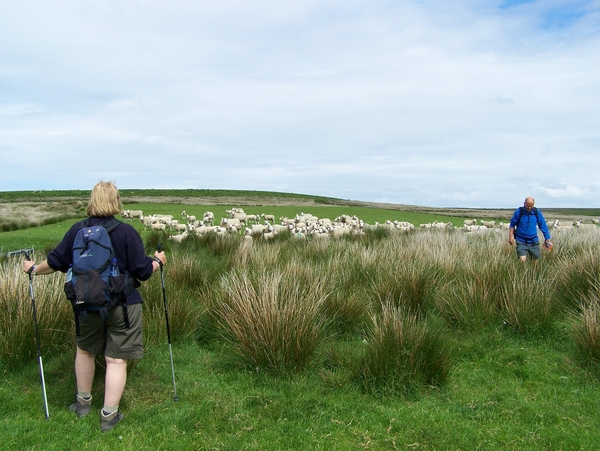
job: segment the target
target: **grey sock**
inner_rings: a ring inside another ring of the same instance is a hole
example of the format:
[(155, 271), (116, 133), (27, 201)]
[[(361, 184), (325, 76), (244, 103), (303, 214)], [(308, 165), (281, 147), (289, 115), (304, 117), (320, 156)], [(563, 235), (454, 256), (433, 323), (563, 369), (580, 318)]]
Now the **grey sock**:
[(107, 406), (105, 404), (102, 410), (104, 415), (107, 416), (117, 411), (119, 406)]
[(83, 399), (87, 401), (89, 401), (91, 398), (92, 397), (90, 392), (78, 392), (78, 396)]

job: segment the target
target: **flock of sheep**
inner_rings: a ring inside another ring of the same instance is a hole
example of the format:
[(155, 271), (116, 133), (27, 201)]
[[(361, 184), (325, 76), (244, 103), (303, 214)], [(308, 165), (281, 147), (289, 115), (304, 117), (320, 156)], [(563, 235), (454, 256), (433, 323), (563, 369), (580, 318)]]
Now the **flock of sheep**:
[[(214, 213), (206, 210), (201, 220), (182, 211), (181, 219), (175, 219), (172, 215), (156, 214), (145, 216), (141, 210), (123, 210), (122, 217), (129, 220), (139, 219), (144, 226), (144, 230), (162, 231), (169, 234), (168, 239), (179, 243), (190, 234), (203, 235), (213, 233), (220, 235), (235, 234), (243, 235), (244, 240), (269, 239), (280, 233), (289, 233), (294, 237), (301, 238), (305, 237), (322, 238), (336, 237), (348, 234), (364, 234), (366, 230), (382, 227), (391, 231), (412, 232), (416, 230), (415, 225), (408, 222), (387, 220), (383, 223), (368, 224), (356, 216), (342, 215), (334, 219), (320, 218), (308, 213), (301, 212), (292, 218), (280, 217), (277, 224), (274, 214), (248, 214), (241, 208), (226, 209), (226, 215), (216, 225)], [(485, 233), (506, 231), (509, 227), (509, 223), (474, 219), (464, 220), (463, 227), (456, 227), (450, 222), (437, 222), (420, 224), (418, 228), (438, 230), (460, 229), (467, 233)], [(571, 230), (582, 227), (597, 227), (600, 223), (596, 218), (588, 225), (582, 221), (561, 223), (558, 219), (549, 224), (549, 228), (555, 230)]]

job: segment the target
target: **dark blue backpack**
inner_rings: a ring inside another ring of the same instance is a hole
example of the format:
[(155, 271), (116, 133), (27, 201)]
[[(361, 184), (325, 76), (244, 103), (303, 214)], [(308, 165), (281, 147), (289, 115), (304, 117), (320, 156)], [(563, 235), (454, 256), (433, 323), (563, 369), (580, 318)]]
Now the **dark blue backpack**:
[(79, 335), (79, 321), (81, 317), (84, 321), (88, 320), (87, 312), (95, 311), (100, 313), (102, 319), (106, 322), (108, 318), (108, 310), (118, 305), (122, 305), (127, 326), (129, 327), (126, 304), (126, 297), (136, 289), (135, 279), (127, 272), (120, 274), (110, 237), (110, 233), (122, 223), (114, 218), (101, 225), (88, 225), (88, 220), (82, 221), (73, 243), (72, 250), (72, 265), (68, 271), (64, 289), (67, 297), (71, 302), (75, 313), (77, 335)]

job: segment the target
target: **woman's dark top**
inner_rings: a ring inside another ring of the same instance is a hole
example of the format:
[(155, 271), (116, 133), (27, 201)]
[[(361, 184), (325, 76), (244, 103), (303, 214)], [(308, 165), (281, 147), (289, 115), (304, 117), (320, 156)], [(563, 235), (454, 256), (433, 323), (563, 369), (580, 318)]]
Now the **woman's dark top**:
[[(126, 223), (122, 223), (111, 232), (110, 236), (118, 266), (121, 272), (128, 271), (135, 278), (141, 281), (148, 280), (153, 272), (153, 259), (145, 254), (145, 250), (140, 235), (134, 227)], [(77, 222), (67, 232), (59, 244), (47, 255), (47, 263), (53, 270), (66, 273), (72, 263), (72, 245), (82, 222)], [(137, 288), (127, 299), (127, 304), (135, 304), (144, 302)], [(114, 218), (110, 217), (89, 217), (90, 225), (101, 225)]]

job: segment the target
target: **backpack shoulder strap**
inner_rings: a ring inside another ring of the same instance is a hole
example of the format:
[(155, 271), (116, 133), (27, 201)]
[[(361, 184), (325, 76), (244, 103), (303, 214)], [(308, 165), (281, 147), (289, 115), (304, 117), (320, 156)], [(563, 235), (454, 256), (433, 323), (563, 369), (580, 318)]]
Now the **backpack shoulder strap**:
[(120, 225), (123, 223), (119, 220), (115, 218), (112, 218), (112, 219), (105, 223), (104, 226), (107, 231), (109, 234)]
[(517, 221), (516, 219), (517, 224), (517, 226), (519, 222), (521, 217), (522, 216), (524, 211), (524, 207), (522, 206), (518, 208), (518, 212)]

